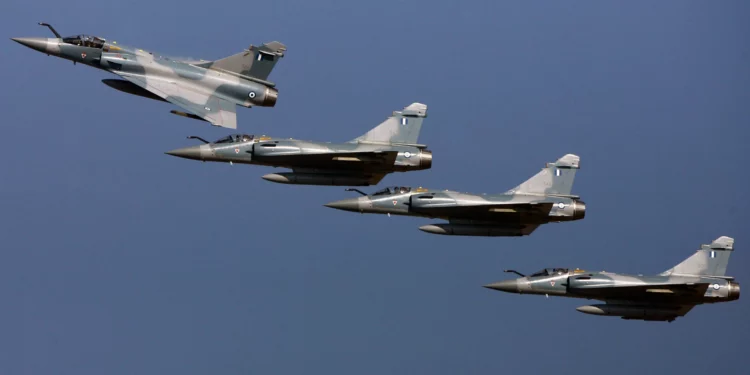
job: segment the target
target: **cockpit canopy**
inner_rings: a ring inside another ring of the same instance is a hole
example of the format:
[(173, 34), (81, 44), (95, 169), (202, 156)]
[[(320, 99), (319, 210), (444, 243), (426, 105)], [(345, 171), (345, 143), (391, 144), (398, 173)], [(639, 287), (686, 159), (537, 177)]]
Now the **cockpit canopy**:
[(411, 191), (411, 187), (388, 187), (371, 194), (374, 196), (383, 195), (402, 194), (407, 193)]
[(567, 273), (568, 273), (569, 270), (565, 268), (547, 268), (528, 276), (531, 277), (541, 277), (546, 276), (561, 275)]
[(241, 134), (233, 134), (220, 139), (214, 142), (215, 144), (230, 143), (238, 143), (251, 141), (255, 138), (254, 137), (253, 135)]
[(78, 35), (74, 36), (66, 37), (62, 39), (64, 43), (80, 46), (88, 47), (93, 48), (103, 48), (105, 41), (104, 39), (93, 36), (83, 35)]

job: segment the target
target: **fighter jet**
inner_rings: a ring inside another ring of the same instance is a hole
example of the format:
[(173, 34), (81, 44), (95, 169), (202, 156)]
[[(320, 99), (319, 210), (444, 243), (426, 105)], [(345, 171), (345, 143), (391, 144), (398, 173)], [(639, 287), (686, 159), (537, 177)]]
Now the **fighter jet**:
[(628, 275), (605, 272), (590, 272), (578, 269), (570, 271), (565, 268), (549, 268), (527, 276), (513, 270), (504, 271), (519, 274), (520, 278), (492, 283), (484, 287), (505, 292), (524, 294), (536, 294), (600, 300), (606, 303), (578, 307), (577, 311), (588, 314), (611, 316), (619, 316), (623, 319), (634, 320), (663, 321), (671, 322), (687, 313), (698, 304), (726, 302), (739, 299), (740, 287), (733, 277), (725, 276), (729, 258), (734, 246), (734, 238), (723, 236), (715, 240), (709, 245), (702, 245), (700, 250), (679, 264), (668, 270), (654, 276)]
[(537, 174), (513, 189), (501, 194), (486, 194), (478, 195), (446, 190), (435, 190), (423, 188), (400, 187), (386, 188), (369, 195), (357, 190), (363, 196), (329, 203), (324, 206), (352, 212), (402, 215), (446, 219), (449, 223), (432, 224), (419, 227), (422, 231), (435, 234), (473, 236), (517, 236), (530, 235), (540, 224), (584, 219), (586, 206), (579, 197), (570, 194), (576, 172), (579, 168), (580, 157), (572, 154), (567, 154), (553, 163), (549, 163)]
[(286, 47), (279, 42), (269, 42), (258, 47), (250, 45), (247, 50), (216, 61), (175, 59), (140, 49), (126, 46), (94, 36), (82, 35), (63, 37), (49, 24), (39, 23), (52, 31), (56, 38), (11, 38), (16, 42), (35, 50), (113, 73), (123, 79), (104, 79), (103, 83), (118, 90), (131, 94), (171, 103), (188, 112), (172, 110), (171, 113), (194, 119), (204, 120), (216, 126), (237, 129), (236, 105), (247, 107), (255, 106), (274, 107), (279, 93), (267, 79), (278, 60), (283, 57)]
[(264, 179), (273, 182), (291, 184), (352, 186), (364, 186), (376, 184), (388, 173), (427, 169), (432, 165), (432, 153), (426, 149), (426, 145), (417, 144), (419, 133), (424, 119), (427, 115), (427, 106), (420, 103), (413, 103), (402, 110), (393, 112), (392, 116), (365, 134), (348, 142), (342, 143), (325, 143), (239, 134), (231, 135), (213, 142), (209, 142), (195, 136), (187, 137), (200, 140), (206, 144), (168, 151), (167, 154), (193, 160), (250, 164), (288, 168), (293, 171), (264, 175)]

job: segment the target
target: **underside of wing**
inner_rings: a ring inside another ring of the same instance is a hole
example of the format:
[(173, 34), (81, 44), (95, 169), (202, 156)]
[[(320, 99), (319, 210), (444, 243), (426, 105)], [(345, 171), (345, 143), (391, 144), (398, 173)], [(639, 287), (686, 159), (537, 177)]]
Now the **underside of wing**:
[(491, 202), (467, 204), (458, 204), (453, 200), (445, 200), (416, 195), (411, 202), (411, 210), (434, 217), (441, 217), (459, 220), (463, 218), (468, 220), (490, 224), (496, 223), (513, 224), (541, 222), (541, 218), (546, 217), (552, 207), (553, 203), (514, 203), (500, 204)]
[(673, 321), (677, 318), (685, 315), (696, 306), (691, 303), (657, 303), (609, 300), (604, 304), (600, 304), (578, 307), (576, 310), (584, 313), (596, 315), (618, 316), (627, 320), (664, 321), (669, 322)]
[(484, 211), (490, 214), (497, 213), (506, 213), (529, 214), (540, 214), (547, 215), (551, 210), (554, 203), (521, 203), (517, 204), (493, 204), (485, 205), (475, 208), (479, 210)]
[(290, 168), (297, 169), (307, 168), (313, 169), (337, 171), (339, 173), (365, 172), (370, 171), (374, 173), (378, 171), (389, 172), (394, 164), (396, 158), (398, 154), (396, 151), (386, 151), (384, 152), (359, 152), (307, 154), (294, 154), (288, 155), (280, 154), (271, 154), (260, 160), (278, 165), (284, 165)]
[[(214, 125), (232, 129), (236, 129), (237, 125), (236, 114), (236, 105), (231, 102), (214, 95), (208, 95), (189, 89), (181, 87), (179, 82), (169, 82), (153, 78), (147, 78), (141, 75), (123, 74), (118, 74), (123, 78), (144, 89), (183, 109), (200, 118)], [(175, 114), (183, 114), (178, 112)]]
[(706, 293), (709, 283), (682, 283), (678, 284), (661, 284), (639, 285), (617, 286), (604, 286), (600, 288), (590, 288), (575, 291), (594, 297), (610, 299), (656, 301), (663, 303), (676, 303), (679, 301), (687, 301), (699, 299)]
[(676, 296), (683, 297), (700, 297), (704, 295), (710, 284), (708, 283), (690, 283), (688, 284), (682, 283), (680, 284), (646, 285), (614, 287), (613, 289), (619, 292), (624, 293), (647, 295)]

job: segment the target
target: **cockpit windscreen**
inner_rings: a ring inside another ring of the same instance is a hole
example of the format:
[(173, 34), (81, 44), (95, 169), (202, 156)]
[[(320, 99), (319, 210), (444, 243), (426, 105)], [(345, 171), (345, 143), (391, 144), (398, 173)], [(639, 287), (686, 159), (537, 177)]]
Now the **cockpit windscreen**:
[(74, 45), (100, 49), (103, 48), (105, 41), (104, 39), (93, 36), (83, 35), (75, 35), (77, 36), (66, 37), (62, 39), (64, 43)]
[(220, 139), (214, 142), (215, 144), (230, 143), (238, 143), (251, 141), (255, 138), (254, 137), (253, 135), (241, 134), (233, 134)]
[(531, 275), (528, 277), (540, 277), (547, 276), (560, 275), (568, 272), (569, 270), (565, 268), (546, 268)]
[(371, 194), (374, 196), (384, 195), (401, 194), (407, 193), (411, 191), (411, 187), (388, 187)]

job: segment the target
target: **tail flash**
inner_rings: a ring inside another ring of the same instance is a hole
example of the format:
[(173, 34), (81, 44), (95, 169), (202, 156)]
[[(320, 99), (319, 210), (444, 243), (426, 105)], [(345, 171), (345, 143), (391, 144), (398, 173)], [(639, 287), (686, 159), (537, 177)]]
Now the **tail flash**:
[(277, 62), (283, 57), (286, 50), (286, 46), (279, 42), (275, 41), (266, 43), (259, 47), (251, 46), (245, 51), (210, 63), (207, 67), (214, 69), (219, 69), (262, 80), (266, 80)]
[(713, 241), (710, 245), (702, 245), (700, 250), (674, 267), (662, 273), (663, 276), (676, 275), (705, 276), (725, 276), (729, 258), (733, 249), (734, 239), (726, 236), (722, 236)]
[(413, 103), (405, 108), (401, 111), (394, 111), (392, 116), (365, 134), (351, 141), (354, 142), (372, 142), (395, 143), (416, 144), (418, 140), (419, 135), (424, 118), (427, 117), (427, 105), (419, 103)]
[(567, 154), (553, 163), (549, 163), (538, 173), (523, 183), (507, 192), (509, 194), (522, 193), (531, 194), (570, 195), (571, 193), (576, 172), (579, 168), (580, 163), (580, 159), (577, 155), (571, 154)]

